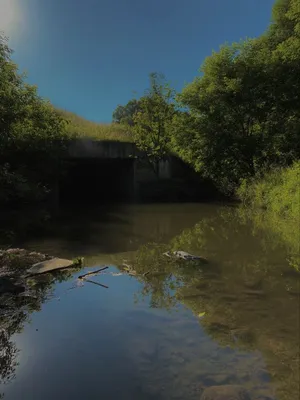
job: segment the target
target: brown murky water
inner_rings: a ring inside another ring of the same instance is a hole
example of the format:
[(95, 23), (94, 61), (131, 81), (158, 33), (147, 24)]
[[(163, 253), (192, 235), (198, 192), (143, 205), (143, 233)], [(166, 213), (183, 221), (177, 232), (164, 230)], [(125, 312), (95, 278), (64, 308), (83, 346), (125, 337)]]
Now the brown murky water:
[[(290, 263), (290, 249), (280, 240), (267, 232), (255, 229), (251, 221), (238, 217), (234, 208), (215, 205), (137, 205), (66, 215), (50, 236), (23, 243), (25, 247), (63, 257), (85, 256), (85, 268), (111, 265), (105, 272), (92, 280), (107, 285), (108, 289), (87, 282), (82, 286), (77, 283), (76, 277), (83, 272), (61, 274), (54, 280), (46, 277), (36, 287), (36, 297), (30, 302), (1, 303), (1, 352), (0, 372), (1, 390), (5, 399), (17, 400), (104, 399), (140, 400), (199, 399), (204, 388), (213, 385), (240, 384), (248, 388), (253, 399), (299, 400), (299, 304), (300, 298), (299, 275)], [(165, 251), (178, 249), (204, 256), (210, 262), (206, 265), (170, 261), (161, 254)], [(137, 271), (137, 276), (117, 275), (118, 267), (125, 259)]]

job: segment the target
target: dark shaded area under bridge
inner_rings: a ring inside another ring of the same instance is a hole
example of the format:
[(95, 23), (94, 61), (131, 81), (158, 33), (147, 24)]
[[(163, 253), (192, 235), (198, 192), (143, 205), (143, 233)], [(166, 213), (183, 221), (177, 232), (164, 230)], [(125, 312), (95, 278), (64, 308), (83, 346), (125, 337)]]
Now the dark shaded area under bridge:
[(57, 190), (57, 200), (60, 205), (70, 205), (140, 202), (159, 202), (206, 201), (216, 198), (217, 192), (211, 183), (204, 180), (189, 167), (176, 157), (170, 156), (164, 161), (160, 163), (159, 177), (156, 176), (147, 162), (141, 160), (143, 154), (137, 150), (133, 143), (110, 141), (98, 141), (87, 139), (80, 139), (72, 142), (69, 147), (68, 155), (63, 162), (64, 176), (60, 180)]
[(123, 159), (81, 158), (83, 159), (68, 160), (66, 164), (66, 171), (65, 175), (61, 180), (59, 186), (59, 201), (61, 205), (71, 205), (107, 203), (112, 203), (129, 202), (134, 201), (134, 159)]

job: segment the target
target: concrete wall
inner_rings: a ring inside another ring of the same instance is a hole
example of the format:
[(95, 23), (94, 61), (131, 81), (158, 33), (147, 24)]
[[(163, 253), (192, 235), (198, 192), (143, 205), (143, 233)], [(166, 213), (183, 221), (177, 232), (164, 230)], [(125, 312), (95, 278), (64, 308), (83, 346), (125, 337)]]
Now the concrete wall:
[[(146, 160), (136, 160), (136, 173), (135, 177), (138, 183), (139, 182), (144, 182), (156, 180), (157, 178), (152, 168)], [(158, 178), (161, 179), (169, 179), (173, 176), (172, 175), (171, 161), (168, 159), (169, 160), (161, 161), (159, 164), (159, 169)]]
[(123, 159), (130, 158), (138, 154), (135, 144), (127, 142), (107, 141), (99, 141), (88, 139), (79, 139), (71, 142), (69, 149), (69, 158), (72, 159), (100, 158), (107, 159)]

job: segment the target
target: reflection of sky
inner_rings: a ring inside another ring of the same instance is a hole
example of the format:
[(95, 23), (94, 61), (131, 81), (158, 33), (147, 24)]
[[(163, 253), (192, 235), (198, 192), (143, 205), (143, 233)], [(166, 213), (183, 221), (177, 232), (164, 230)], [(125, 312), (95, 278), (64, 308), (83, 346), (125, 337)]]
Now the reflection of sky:
[[(21, 349), (16, 379), (4, 389), (8, 398), (13, 400), (22, 398), (30, 400), (77, 399), (121, 398), (125, 400), (134, 398), (141, 399), (151, 399), (150, 393), (156, 394), (158, 399), (166, 399), (174, 389), (172, 385), (183, 391), (190, 382), (194, 381), (202, 368), (215, 373), (221, 365), (225, 365), (236, 353), (229, 348), (221, 350), (213, 341), (206, 336), (198, 322), (189, 311), (180, 308), (178, 312), (168, 313), (163, 310), (148, 309), (148, 299), (133, 306), (133, 294), (142, 287), (133, 277), (104, 275), (90, 278), (110, 287), (107, 289), (88, 283), (81, 287), (69, 290), (74, 284), (73, 279), (58, 285), (52, 300), (42, 306), (42, 312), (32, 314), (31, 323), (26, 326), (22, 334), (15, 336), (17, 347)], [(255, 363), (261, 364), (259, 355), (252, 356), (240, 354), (248, 359), (258, 357)], [(166, 398), (162, 394), (162, 386), (166, 387)], [(177, 383), (173, 381), (176, 375), (181, 376)]]

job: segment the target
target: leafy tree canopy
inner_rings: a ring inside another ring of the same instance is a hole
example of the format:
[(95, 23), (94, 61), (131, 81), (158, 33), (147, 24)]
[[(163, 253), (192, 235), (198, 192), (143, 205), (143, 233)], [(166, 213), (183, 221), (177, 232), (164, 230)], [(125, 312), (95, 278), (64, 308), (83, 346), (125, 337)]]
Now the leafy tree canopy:
[(155, 173), (158, 173), (158, 169), (159, 161), (163, 160), (170, 148), (169, 144), (171, 131), (170, 131), (172, 120), (177, 111), (174, 102), (175, 93), (166, 81), (163, 75), (156, 73), (149, 74), (150, 86), (145, 92), (145, 95), (140, 99), (139, 110), (133, 117), (134, 122), (132, 130), (134, 140), (138, 148), (146, 153), (148, 160), (154, 169)]
[(113, 113), (112, 119), (114, 123), (124, 124), (128, 124), (129, 126), (133, 126), (134, 122), (134, 116), (140, 109), (140, 100), (132, 99), (125, 106), (119, 105), (118, 105), (116, 109)]

